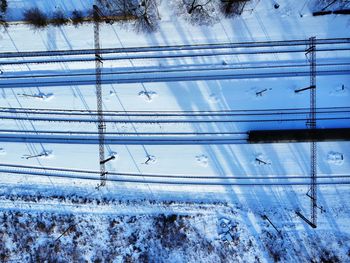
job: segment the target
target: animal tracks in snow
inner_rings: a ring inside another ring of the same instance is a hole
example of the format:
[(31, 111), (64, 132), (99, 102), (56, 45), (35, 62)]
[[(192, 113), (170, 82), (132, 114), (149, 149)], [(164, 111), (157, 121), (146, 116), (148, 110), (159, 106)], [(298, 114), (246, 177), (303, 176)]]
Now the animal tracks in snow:
[(196, 158), (197, 164), (203, 167), (207, 167), (209, 164), (209, 160), (208, 156), (207, 156), (203, 154), (199, 155), (197, 155)]

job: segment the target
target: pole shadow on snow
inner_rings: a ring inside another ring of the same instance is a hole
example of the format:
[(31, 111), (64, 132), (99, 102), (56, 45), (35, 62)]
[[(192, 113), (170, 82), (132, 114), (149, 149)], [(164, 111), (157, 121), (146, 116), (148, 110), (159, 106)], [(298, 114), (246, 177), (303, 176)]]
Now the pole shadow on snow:
[[(173, 94), (177, 100), (178, 105), (184, 110), (213, 110), (213, 107), (204, 107), (204, 105), (208, 106), (208, 101), (204, 98), (198, 82), (188, 82), (184, 83), (167, 83), (169, 89), (173, 91)], [(238, 170), (242, 170), (239, 160), (233, 152), (230, 146), (216, 146), (225, 158), (225, 165), (230, 167), (230, 173), (234, 174)], [(261, 204), (260, 196), (263, 196), (267, 203), (271, 202), (268, 195), (261, 189), (259, 189), (259, 194), (255, 193), (253, 198), (246, 198), (244, 202), (255, 210), (264, 211), (264, 204)], [(213, 146), (205, 146), (206, 152), (209, 154), (210, 162), (214, 164), (216, 172), (222, 176), (228, 175), (226, 170), (222, 168), (222, 162), (218, 159)], [(249, 227), (258, 244), (259, 243), (262, 248), (263, 246), (259, 239), (259, 234), (250, 220), (247, 212), (244, 212), (242, 217)], [(234, 187), (226, 186), (225, 187), (228, 199), (230, 199), (233, 204), (238, 203), (240, 198), (237, 195)], [(212, 123), (204, 130), (198, 125), (193, 125), (193, 129), (197, 131), (207, 131), (207, 129), (218, 130), (217, 124)], [(150, 42), (153, 46), (159, 43), (154, 40)], [(208, 85), (209, 92), (213, 92), (214, 89)], [(235, 164), (238, 164), (238, 169), (233, 163), (233, 159), (236, 159)], [(244, 154), (250, 156), (249, 152)], [(195, 100), (190, 100), (190, 98), (195, 98)], [(178, 30), (182, 30), (179, 26)], [(179, 35), (185, 35), (184, 33)], [(184, 42), (188, 42), (185, 39)]]

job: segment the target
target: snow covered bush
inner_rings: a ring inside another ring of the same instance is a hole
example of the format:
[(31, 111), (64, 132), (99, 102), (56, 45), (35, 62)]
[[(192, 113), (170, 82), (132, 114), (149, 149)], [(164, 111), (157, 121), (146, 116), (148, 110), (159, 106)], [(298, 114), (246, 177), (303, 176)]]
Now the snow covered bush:
[(160, 19), (158, 11), (159, 0), (112, 0), (106, 1), (99, 2), (98, 7), (101, 13), (106, 17), (108, 17), (108, 21), (111, 23), (117, 22), (126, 25), (130, 25), (139, 33), (149, 33), (157, 31), (158, 27), (158, 23)]
[(250, 0), (176, 0), (173, 5), (177, 15), (181, 16), (190, 23), (194, 25), (202, 25), (209, 26), (219, 22), (221, 17), (223, 16), (227, 18), (230, 18), (241, 14), (245, 6)]
[(84, 16), (82, 11), (76, 10), (75, 9), (72, 13), (71, 18), (73, 25), (77, 26), (83, 24), (84, 20)]
[(7, 11), (7, 9), (8, 5), (7, 0), (1, 0), (0, 9), (0, 10), (4, 15)]
[(133, 23), (136, 31), (142, 33), (150, 33), (155, 32), (158, 28), (159, 24), (158, 26), (159, 19), (157, 11), (157, 6), (158, 4), (156, 0), (142, 0), (139, 5), (135, 8), (131, 10), (131, 15), (135, 17)]
[(48, 24), (49, 23), (47, 15), (43, 13), (40, 9), (36, 8), (32, 8), (27, 10), (23, 12), (24, 18), (24, 20), (35, 28), (38, 29), (46, 27)]
[(251, 1), (249, 0), (220, 0), (219, 6), (220, 4), (220, 10), (222, 14), (226, 17), (233, 17), (241, 14), (247, 2)]
[(58, 10), (53, 13), (53, 16), (50, 22), (53, 25), (58, 27), (64, 25), (68, 23), (69, 21), (67, 17), (65, 15), (61, 10)]
[(193, 25), (206, 25), (204, 26), (212, 25), (219, 22), (219, 17), (217, 8), (217, 4), (215, 0), (175, 0), (174, 5), (176, 15), (181, 16), (186, 20)]

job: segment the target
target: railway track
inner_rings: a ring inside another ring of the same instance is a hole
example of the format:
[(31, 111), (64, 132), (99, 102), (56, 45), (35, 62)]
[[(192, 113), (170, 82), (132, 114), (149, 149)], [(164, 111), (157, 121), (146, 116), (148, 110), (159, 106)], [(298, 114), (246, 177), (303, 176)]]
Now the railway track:
[[(279, 125), (286, 123), (305, 124), (308, 119), (309, 111), (305, 108), (289, 109), (251, 110), (194, 111), (183, 112), (179, 111), (139, 111), (129, 112), (107, 111), (105, 115), (105, 123), (125, 125), (129, 124), (133, 125), (137, 124), (141, 125), (138, 129), (128, 130), (111, 127), (105, 134), (107, 144), (146, 145), (173, 145), (178, 144), (182, 145), (213, 144), (240, 144), (247, 143), (248, 134), (245, 130), (232, 132), (232, 128), (226, 128), (220, 124), (259, 123), (274, 123)], [(97, 144), (97, 134), (94, 130), (97, 119), (97, 113), (93, 111), (75, 110), (12, 108), (0, 108), (0, 120), (7, 121), (7, 129), (0, 129), (0, 142), (9, 142), (76, 144)], [(317, 109), (317, 122), (325, 122), (328, 126), (332, 123), (350, 119), (350, 107), (326, 107)], [(60, 128), (45, 129), (21, 130), (14, 128), (10, 129), (10, 120), (21, 121), (58, 123)], [(61, 123), (92, 124), (94, 126), (77, 126), (77, 130), (73, 130), (68, 126), (62, 126)], [(201, 125), (197, 127), (184, 127), (187, 125)], [(157, 128), (148, 131), (152, 127)]]
[[(284, 176), (234, 176), (230, 175), (226, 176), (196, 176), (174, 175), (150, 174), (115, 173), (114, 173), (110, 172), (107, 181), (113, 183), (125, 183), (148, 184), (182, 185), (189, 185), (224, 186), (282, 186), (305, 185), (309, 185), (309, 176), (300, 175)], [(28, 175), (53, 178), (58, 179), (64, 179), (90, 181), (94, 183), (99, 180), (98, 172), (86, 170), (78, 170), (62, 168), (41, 167), (5, 164), (0, 164), (0, 172), (5, 173), (23, 175)], [(318, 178), (318, 185), (346, 185), (350, 184), (350, 175), (346, 174), (339, 175), (320, 175)]]
[[(137, 55), (122, 55), (116, 56), (108, 55), (103, 57), (104, 61), (137, 60), (148, 60), (181, 59), (188, 58), (211, 57), (226, 56), (249, 55), (261, 55), (280, 54), (297, 53), (301, 53), (305, 52), (305, 48), (298, 48), (300, 49), (268, 50), (244, 51), (227, 51), (204, 53), (198, 53), (200, 52), (185, 54), (159, 54)], [(5, 65), (12, 65), (35, 64), (41, 64), (62, 63), (85, 62), (90, 62), (94, 61), (93, 55), (92, 57), (59, 58), (41, 59), (19, 60), (12, 60), (2, 61), (0, 64)], [(345, 52), (350, 50), (350, 47), (346, 47), (342, 48), (321, 48), (317, 50), (318, 53), (325, 52), (339, 52), (341, 51)]]
[[(282, 47), (305, 46), (309, 44), (309, 40), (287, 40), (285, 41), (275, 41), (253, 42), (229, 43), (204, 44), (186, 45), (153, 46), (147, 47), (114, 48), (108, 48), (100, 49), (101, 54), (126, 53), (158, 52), (168, 52), (173, 51), (177, 52), (182, 51), (207, 50), (227, 49), (248, 48)], [(6, 52), (0, 53), (0, 58), (13, 58), (34, 57), (57, 56), (66, 56), (89, 55), (95, 55), (95, 49), (80, 49), (78, 50), (66, 50), (44, 51)], [(350, 38), (329, 38), (327, 39), (315, 39), (315, 45), (333, 45), (350, 44)]]
[[(309, 119), (305, 116), (306, 117), (292, 118), (280, 118), (263, 119), (259, 118), (253, 119), (235, 119), (225, 118), (195, 119), (132, 119), (129, 118), (121, 119), (106, 118), (105, 123), (120, 123), (127, 124), (129, 123), (134, 124), (138, 123), (147, 124), (164, 124), (177, 123), (250, 123), (259, 122), (263, 123), (270, 122), (303, 122)], [(77, 123), (95, 123), (99, 121), (97, 119), (89, 118), (57, 118), (43, 117), (21, 116), (0, 116), (0, 120), (22, 120), (38, 122), (54, 122)], [(316, 120), (319, 121), (328, 121), (345, 120), (349, 120), (350, 118), (349, 114), (346, 115), (330, 117), (317, 117)]]
[[(277, 41), (250, 43), (232, 43), (172, 46), (164, 47), (143, 47), (119, 49), (106, 49), (100, 50), (104, 61), (115, 60), (125, 60), (126, 65), (118, 63), (118, 68), (111, 68), (103, 72), (102, 83), (107, 84), (188, 81), (238, 79), (263, 78), (296, 77), (308, 76), (309, 72), (308, 63), (301, 63), (308, 40)], [(46, 68), (33, 69), (29, 72), (19, 75), (15, 72), (11, 74), (11, 68), (1, 75), (0, 88), (36, 87), (55, 86), (93, 85), (95, 80), (95, 73), (92, 69), (87, 71), (85, 66), (80, 66), (80, 70), (73, 70), (68, 73), (61, 68), (53, 69), (59, 73), (43, 72)], [(62, 63), (91, 62), (95, 61), (93, 49), (82, 50), (40, 51), (34, 52), (0, 53), (0, 65), (7, 66), (18, 64)], [(260, 65), (252, 65), (248, 63), (231, 65), (221, 62), (227, 57), (242, 55), (246, 61), (245, 56), (254, 55), (265, 55), (269, 59), (271, 54), (287, 54), (300, 53), (299, 62), (295, 61), (290, 62), (262, 61)], [(317, 52), (327, 54), (333, 51), (347, 56), (350, 46), (350, 37), (340, 39), (323, 39), (317, 40), (318, 48)], [(350, 62), (339, 60), (335, 62), (319, 62), (318, 67), (318, 75), (345, 75), (350, 74)], [(193, 58), (213, 57), (215, 59), (206, 62), (201, 60), (199, 64), (193, 64)], [(150, 62), (153, 68), (144, 64), (134, 64), (134, 60), (157, 60)], [(174, 60), (178, 59), (175, 64), (180, 65), (183, 59), (192, 59), (190, 64), (185, 64), (174, 68)], [(154, 66), (168, 59), (171, 63), (164, 67)]]
[[(247, 70), (279, 69), (298, 69), (303, 68), (307, 69), (310, 65), (303, 63), (305, 64), (284, 64), (274, 65), (250, 66), (244, 66), (244, 64), (241, 66), (236, 66), (234, 67), (226, 65), (211, 65), (203, 67), (202, 66), (188, 67), (188, 65), (180, 68), (176, 68), (170, 67), (150, 69), (146, 69), (140, 68), (136, 72), (134, 68), (130, 70), (129, 69), (125, 70), (121, 68), (116, 69), (117, 72), (104, 71), (102, 72), (104, 76), (122, 75), (129, 74), (136, 74), (173, 73), (179, 73), (192, 71), (197, 72), (203, 72), (221, 70), (234, 70), (238, 71)], [(76, 71), (72, 70), (70, 74), (64, 73), (53, 73), (41, 74), (34, 73), (19, 75), (12, 75), (8, 74), (0, 77), (0, 79), (6, 80), (29, 79), (55, 78), (68, 77), (89, 77), (94, 76), (95, 73), (92, 71), (88, 72), (73, 73)], [(344, 62), (339, 62), (335, 63), (319, 63), (317, 68), (328, 68), (333, 67), (350, 68), (350, 63)]]
[[(231, 136), (225, 135), (197, 136), (199, 135), (191, 136), (152, 136), (140, 136), (136, 135), (132, 136), (106, 136), (105, 143), (109, 145), (196, 145), (241, 144), (247, 143), (247, 136)], [(76, 135), (67, 134), (65, 135), (60, 135), (26, 134), (10, 133), (12, 134), (4, 134), (0, 135), (0, 142), (9, 142), (32, 143), (43, 143), (66, 144), (98, 144), (98, 136)]]
[[(286, 113), (295, 111), (297, 113), (301, 111), (308, 112), (310, 108), (300, 107), (298, 108), (282, 108), (260, 109), (233, 109), (211, 110), (171, 110), (149, 111), (142, 110), (140, 111), (116, 111), (104, 110), (104, 113), (118, 116), (123, 115), (127, 116), (142, 115), (148, 115), (152, 116), (157, 115), (184, 115), (227, 114), (237, 114), (242, 115), (249, 114), (270, 114), (271, 112), (275, 114), (279, 114), (282, 112)], [(98, 112), (95, 110), (77, 109), (45, 108), (7, 107), (0, 107), (0, 112), (13, 113), (22, 113), (29, 114), (27, 113), (44, 114), (61, 114), (65, 115), (86, 114), (92, 115)], [(319, 107), (315, 109), (317, 113), (325, 112), (327, 113), (335, 111), (347, 112), (350, 111), (350, 107), (332, 106), (334, 107)]]
[[(104, 116), (117, 117), (193, 117), (221, 117), (234, 116), (238, 117), (247, 116), (271, 116), (276, 115), (280, 116), (287, 115), (300, 115), (309, 114), (309, 108), (281, 108), (279, 109), (237, 110), (232, 109), (230, 110), (218, 110), (196, 111), (107, 111), (109, 110), (104, 111)], [(43, 115), (47, 116), (52, 115), (65, 116), (85, 116), (90, 117), (97, 116), (97, 112), (93, 110), (84, 110), (62, 109), (51, 109), (19, 108), (14, 108), (0, 107), (0, 114), (18, 115), (22, 114), (29, 115)], [(319, 114), (350, 113), (350, 107), (318, 107), (315, 112)]]
[[(187, 71), (187, 74), (168, 73), (162, 77), (157, 73), (147, 74), (137, 73), (127, 74), (122, 76), (117, 73), (111, 73), (109, 78), (103, 75), (102, 84), (121, 84), (144, 83), (171, 82), (194, 81), (226, 80), (233, 79), (254, 79), (277, 78), (286, 78), (305, 77), (309, 76), (309, 71), (306, 69), (302, 71), (300, 70), (295, 70), (282, 72), (278, 71), (274, 72), (251, 72), (237, 73), (231, 70), (217, 70), (213, 69), (206, 72)], [(65, 77), (61, 77), (57, 79), (48, 77), (39, 81), (35, 78), (29, 81), (2, 81), (0, 84), (0, 88), (7, 89), (19, 88), (58, 87), (64, 87), (94, 85), (94, 76), (89, 76), (84, 78), (76, 76), (72, 77), (68, 73)], [(318, 70), (318, 76), (343, 75), (350, 75), (350, 68), (348, 67), (330, 70)]]

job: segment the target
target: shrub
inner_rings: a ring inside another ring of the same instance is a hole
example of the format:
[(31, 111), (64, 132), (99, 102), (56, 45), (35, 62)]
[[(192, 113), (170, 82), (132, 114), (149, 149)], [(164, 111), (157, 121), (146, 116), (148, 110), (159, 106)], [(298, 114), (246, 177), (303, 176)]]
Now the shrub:
[(74, 10), (72, 13), (71, 18), (73, 25), (77, 26), (81, 24), (83, 24), (84, 20), (84, 17), (82, 11)]
[(233, 17), (242, 13), (244, 7), (249, 0), (221, 0), (220, 5), (220, 10), (225, 17)]
[(139, 5), (132, 10), (131, 15), (135, 17), (134, 24), (134, 25), (136, 32), (143, 33), (151, 33), (157, 31), (158, 27), (158, 22), (159, 20), (157, 12), (157, 4), (156, 0), (143, 0), (140, 5)]
[(52, 20), (50, 21), (54, 26), (58, 26), (59, 28), (59, 26), (67, 24), (69, 21), (65, 16), (63, 12), (60, 10), (54, 12)]
[(27, 23), (31, 24), (34, 28), (43, 28), (47, 26), (48, 24), (48, 19), (46, 15), (42, 11), (37, 8), (32, 8), (25, 11), (24, 12), (24, 19)]
[(4, 15), (6, 13), (8, 5), (7, 2), (7, 0), (1, 0), (0, 10)]
[[(7, 22), (4, 17), (0, 14), (0, 25), (4, 27), (5, 28), (7, 28), (9, 26)], [(0, 69), (0, 74), (2, 74), (1, 70)]]
[(216, 1), (212, 0), (174, 0), (175, 6), (175, 11), (177, 15), (184, 16), (182, 17), (193, 25), (205, 26), (209, 26), (214, 24), (218, 22), (219, 20), (216, 4)]

